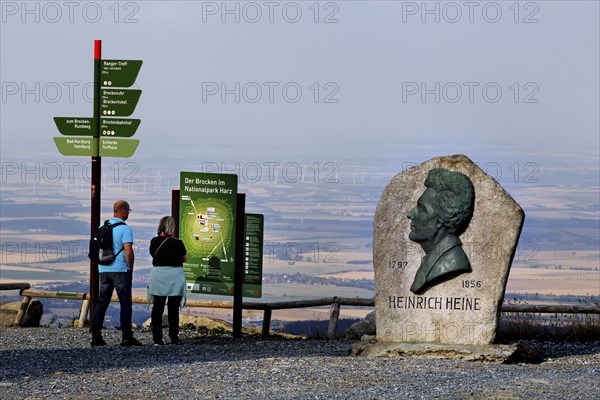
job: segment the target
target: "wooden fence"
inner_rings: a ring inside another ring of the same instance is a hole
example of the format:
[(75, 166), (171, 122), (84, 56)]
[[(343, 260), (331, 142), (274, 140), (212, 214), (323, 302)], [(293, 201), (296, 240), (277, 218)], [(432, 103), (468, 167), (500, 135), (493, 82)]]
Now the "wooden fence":
[[(249, 302), (243, 302), (242, 308), (248, 310), (260, 310), (264, 311), (262, 329), (262, 336), (269, 336), (272, 310), (291, 309), (326, 306), (330, 306), (330, 316), (327, 334), (328, 339), (335, 338), (341, 306), (370, 307), (375, 307), (375, 299), (332, 297), (315, 299), (267, 303)], [(15, 325), (21, 325), (26, 310), (32, 298), (50, 298), (79, 300), (83, 302), (81, 307), (78, 327), (84, 327), (89, 309), (90, 294), (86, 293), (68, 292), (53, 292), (30, 289), (30, 284), (24, 284), (0, 284), (0, 290), (19, 290), (23, 298), (21, 306), (15, 319)], [(567, 314), (600, 314), (600, 305), (551, 305), (503, 304), (500, 312)], [(216, 301), (188, 300), (186, 306), (192, 307), (215, 308), (224, 308), (233, 309), (233, 301)], [(134, 297), (132, 301), (139, 304), (147, 304), (146, 298)], [(113, 295), (112, 302), (118, 302), (118, 297)]]

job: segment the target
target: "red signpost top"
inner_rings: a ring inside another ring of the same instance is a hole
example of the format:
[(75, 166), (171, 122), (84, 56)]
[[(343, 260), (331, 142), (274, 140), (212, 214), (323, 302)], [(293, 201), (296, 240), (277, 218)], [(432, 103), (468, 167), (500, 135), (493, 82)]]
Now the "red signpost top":
[(100, 60), (101, 58), (101, 53), (102, 41), (100, 40), (95, 40), (94, 43), (94, 59), (96, 60)]

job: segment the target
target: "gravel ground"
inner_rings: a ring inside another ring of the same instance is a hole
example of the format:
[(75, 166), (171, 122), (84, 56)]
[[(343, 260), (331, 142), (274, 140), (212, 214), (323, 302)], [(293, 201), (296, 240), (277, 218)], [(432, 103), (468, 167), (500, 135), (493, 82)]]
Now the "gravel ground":
[(136, 332), (136, 336), (146, 346), (126, 348), (120, 347), (120, 331), (106, 329), (104, 336), (110, 346), (90, 348), (88, 330), (65, 328), (8, 328), (0, 330), (0, 399), (164, 399), (400, 399), (599, 399), (598, 384), (600, 376), (600, 342), (580, 344), (524, 343), (543, 356), (543, 363), (499, 365), (400, 357), (369, 359), (349, 355), (350, 341), (334, 341), (266, 339), (250, 337), (234, 340), (230, 335), (204, 336), (192, 331), (181, 331), (182, 345), (151, 346), (151, 332)]

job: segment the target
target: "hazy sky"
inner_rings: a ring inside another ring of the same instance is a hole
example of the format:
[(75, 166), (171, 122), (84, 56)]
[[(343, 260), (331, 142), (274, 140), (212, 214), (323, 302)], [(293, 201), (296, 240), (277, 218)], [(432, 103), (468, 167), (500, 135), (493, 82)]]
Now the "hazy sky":
[(2, 1), (1, 48), (1, 142), (3, 159), (12, 159), (22, 153), (39, 152), (61, 158), (51, 138), (59, 135), (52, 118), (56, 116), (92, 116), (93, 40), (103, 40), (103, 59), (138, 59), (144, 62), (136, 84), (143, 92), (133, 117), (143, 120), (135, 138), (142, 140), (138, 152), (195, 155), (201, 157), (217, 148), (240, 147), (276, 152), (345, 154), (360, 151), (406, 152), (412, 146), (448, 142), (448, 153), (460, 152), (462, 146), (530, 146), (554, 149), (599, 149), (599, 1), (408, 2), (404, 1), (270, 1), (244, 2), (156, 1), (36, 2)]

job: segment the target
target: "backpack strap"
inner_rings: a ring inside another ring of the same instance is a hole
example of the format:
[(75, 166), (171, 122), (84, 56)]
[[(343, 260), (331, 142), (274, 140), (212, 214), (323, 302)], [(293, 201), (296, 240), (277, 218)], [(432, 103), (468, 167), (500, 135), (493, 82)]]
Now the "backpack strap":
[[(113, 224), (110, 223), (109, 220), (106, 220), (105, 223), (111, 230), (115, 227), (122, 225), (126, 225), (126, 223), (121, 221)], [(114, 256), (116, 260), (116, 258), (124, 249), (124, 245)]]
[(122, 225), (126, 225), (126, 223), (122, 221), (112, 224), (108, 221), (110, 220), (105, 220), (104, 225), (112, 229), (113, 228)]

